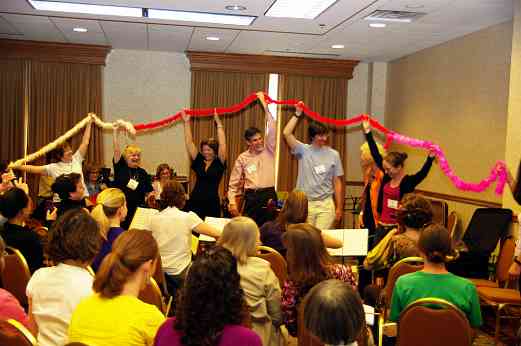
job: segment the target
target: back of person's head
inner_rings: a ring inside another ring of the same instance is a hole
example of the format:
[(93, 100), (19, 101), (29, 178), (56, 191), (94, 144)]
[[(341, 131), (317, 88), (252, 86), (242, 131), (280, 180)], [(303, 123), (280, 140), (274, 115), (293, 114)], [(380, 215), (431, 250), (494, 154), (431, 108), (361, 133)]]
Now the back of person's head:
[(86, 263), (90, 263), (100, 250), (102, 239), (96, 222), (84, 209), (73, 209), (66, 212), (61, 216), (57, 220), (52, 226), (49, 233), (48, 253), (49, 257), (53, 262), (58, 263), (70, 260)]
[(258, 134), (261, 134), (261, 132), (258, 128), (254, 127), (250, 127), (246, 129), (244, 133), (244, 137), (247, 141), (251, 140), (251, 138)]
[(277, 222), (282, 226), (284, 231), (287, 224), (305, 223), (307, 219), (308, 213), (308, 200), (305, 192), (296, 190), (291, 192), (290, 192), (287, 198), (277, 219)]
[(160, 195), (160, 203), (163, 208), (170, 207), (176, 207), (180, 209), (184, 207), (186, 202), (186, 194), (185, 190), (182, 185), (178, 182), (174, 180), (170, 180), (166, 182), (162, 188), (162, 191)]
[(305, 326), (311, 333), (319, 338), (322, 343), (333, 345), (346, 345), (352, 343), (357, 340), (362, 331), (365, 326), (365, 316), (361, 299), (358, 293), (347, 283), (334, 279), (330, 279), (322, 282), (313, 287), (307, 295), (304, 310), (304, 322)]
[(110, 228), (110, 218), (117, 216), (118, 211), (126, 216), (124, 208), (126, 205), (126, 199), (124, 193), (120, 189), (114, 188), (109, 188), (104, 190), (97, 196), (95, 208), (91, 212), (92, 217), (99, 223), (101, 236), (106, 239), (108, 231)]
[(28, 207), (29, 203), (29, 198), (23, 190), (19, 188), (11, 188), (0, 196), (0, 214), (6, 218), (11, 219), (17, 216), (24, 208)]
[(286, 232), (283, 234), (282, 239), (287, 251), (286, 257), (288, 265), (288, 271), (290, 279), (300, 285), (311, 286), (327, 278), (328, 274), (328, 266), (333, 263), (332, 259), (328, 253), (324, 243), (319, 229), (307, 223), (299, 223), (301, 224), (288, 225)]
[(444, 263), (449, 255), (451, 254), (451, 239), (448, 230), (443, 226), (439, 224), (431, 224), (422, 230), (418, 243), (418, 248), (425, 256), (428, 261), (434, 263)]
[(65, 174), (58, 176), (54, 182), (51, 187), (52, 191), (57, 194), (62, 201), (70, 199), (70, 193), (75, 192), (77, 188), (77, 184), (81, 181), (81, 175), (77, 173), (68, 173), (70, 174)]
[(200, 148), (201, 152), (203, 151), (203, 147), (206, 146), (207, 146), (213, 150), (214, 154), (217, 154), (218, 152), (219, 147), (219, 143), (216, 139), (212, 138), (207, 138), (209, 139), (202, 140), (200, 144)]
[[(360, 147), (360, 151), (361, 159), (362, 163), (370, 162), (374, 162), (369, 146), (367, 142), (364, 142)], [(386, 156), (386, 151), (383, 146), (379, 143), (377, 143), (377, 147), (379, 152), (381, 156)]]
[(94, 291), (100, 294), (101, 297), (110, 298), (120, 295), (126, 282), (148, 261), (154, 261), (158, 256), (158, 246), (150, 231), (141, 230), (129, 230), (119, 235), (113, 244), (112, 250), (104, 259), (96, 275), (93, 286)]
[(405, 161), (408, 157), (407, 153), (392, 151), (394, 152), (390, 152), (386, 155), (384, 160), (386, 161), (392, 166), (396, 168), (405, 166), (404, 165)]
[(166, 163), (162, 163), (158, 165), (156, 169), (156, 173), (155, 177), (158, 181), (161, 177), (161, 175), (164, 170), (168, 170), (170, 177), (171, 180), (174, 176), (174, 171), (172, 167), (171, 167)]
[(400, 207), (397, 211), (396, 215), (398, 224), (403, 227), (407, 227), (415, 229), (421, 229), (425, 225), (432, 221), (433, 214), (432, 205), (427, 199), (416, 194), (407, 194), (402, 198)]
[(234, 217), (230, 222), (226, 224), (220, 237), (217, 244), (231, 251), (240, 264), (246, 264), (248, 257), (255, 256), (258, 242), (260, 236), (257, 224), (249, 217)]
[(312, 141), (316, 135), (324, 135), (329, 133), (329, 129), (323, 124), (315, 121), (313, 121), (309, 124), (308, 128), (308, 132), (309, 140)]
[(237, 261), (230, 251), (220, 246), (215, 247), (197, 256), (190, 268), (180, 296), (174, 328), (183, 332), (181, 341), (184, 346), (218, 345), (224, 326), (229, 325), (239, 325), (245, 318), (246, 308), (242, 289), (240, 285), (240, 278), (237, 268)]

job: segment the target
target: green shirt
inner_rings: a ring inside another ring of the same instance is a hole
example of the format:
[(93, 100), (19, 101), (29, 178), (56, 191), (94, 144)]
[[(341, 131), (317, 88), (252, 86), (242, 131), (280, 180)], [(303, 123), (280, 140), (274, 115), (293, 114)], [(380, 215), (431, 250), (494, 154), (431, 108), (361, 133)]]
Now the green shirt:
[(411, 303), (421, 298), (438, 298), (446, 300), (454, 304), (465, 313), (472, 327), (478, 327), (482, 324), (482, 320), (478, 296), (475, 285), (468, 280), (450, 273), (444, 274), (433, 274), (420, 271), (404, 275), (398, 278), (393, 293), (392, 298), (390, 318), (391, 321), (398, 321), (400, 313)]

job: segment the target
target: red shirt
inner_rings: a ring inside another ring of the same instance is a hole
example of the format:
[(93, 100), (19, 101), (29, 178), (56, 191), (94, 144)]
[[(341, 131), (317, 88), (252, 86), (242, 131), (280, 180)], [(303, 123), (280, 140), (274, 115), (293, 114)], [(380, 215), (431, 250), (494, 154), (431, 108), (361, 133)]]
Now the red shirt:
[(382, 210), (381, 217), (380, 221), (385, 224), (397, 224), (396, 217), (396, 212), (398, 208), (398, 204), (400, 199), (400, 193), (399, 186), (395, 187), (391, 187), (391, 183), (387, 183), (384, 187), (383, 192), (383, 205)]

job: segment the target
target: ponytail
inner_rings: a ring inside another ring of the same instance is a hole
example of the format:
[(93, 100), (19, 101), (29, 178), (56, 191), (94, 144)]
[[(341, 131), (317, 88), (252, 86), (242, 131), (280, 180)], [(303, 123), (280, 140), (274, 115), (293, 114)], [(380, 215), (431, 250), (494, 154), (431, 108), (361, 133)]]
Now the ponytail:
[(119, 208), (125, 205), (126, 201), (124, 193), (120, 190), (116, 188), (110, 188), (105, 190), (104, 190), (98, 195), (97, 199), (97, 203), (96, 207), (92, 210), (91, 215), (98, 223), (100, 227), (100, 231), (101, 235), (104, 239), (107, 239), (107, 234), (110, 227), (110, 222), (109, 217), (115, 216)]
[(107, 234), (110, 227), (110, 222), (105, 212), (104, 211), (104, 206), (101, 204), (97, 204), (93, 210), (91, 211), (91, 215), (97, 222), (98, 223), (101, 236), (106, 240), (107, 238)]

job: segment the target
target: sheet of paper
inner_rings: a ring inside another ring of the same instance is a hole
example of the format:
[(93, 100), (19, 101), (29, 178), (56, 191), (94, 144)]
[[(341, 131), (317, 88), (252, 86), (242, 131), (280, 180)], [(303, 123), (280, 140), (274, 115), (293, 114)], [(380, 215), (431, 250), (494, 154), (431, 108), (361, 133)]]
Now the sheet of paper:
[(330, 230), (322, 230), (332, 236), (343, 241), (343, 247), (339, 249), (328, 249), (329, 253), (333, 256), (363, 256), (367, 255), (368, 247), (368, 229), (334, 229)]
[(138, 207), (136, 211), (132, 221), (129, 227), (129, 230), (132, 229), (150, 230), (150, 218), (154, 215), (155, 215), (160, 212), (159, 211), (155, 209), (149, 208), (140, 208)]
[[(227, 218), (223, 218), (209, 217), (207, 216), (204, 221), (209, 225), (217, 229), (222, 232), (224, 228), (224, 227), (231, 219)], [(215, 241), (215, 238), (202, 234), (200, 234), (199, 239), (199, 241), (203, 241), (210, 242)]]
[(365, 313), (366, 323), (371, 326), (375, 325), (374, 324), (375, 318), (375, 311), (374, 307), (367, 305), (363, 304), (364, 311)]

